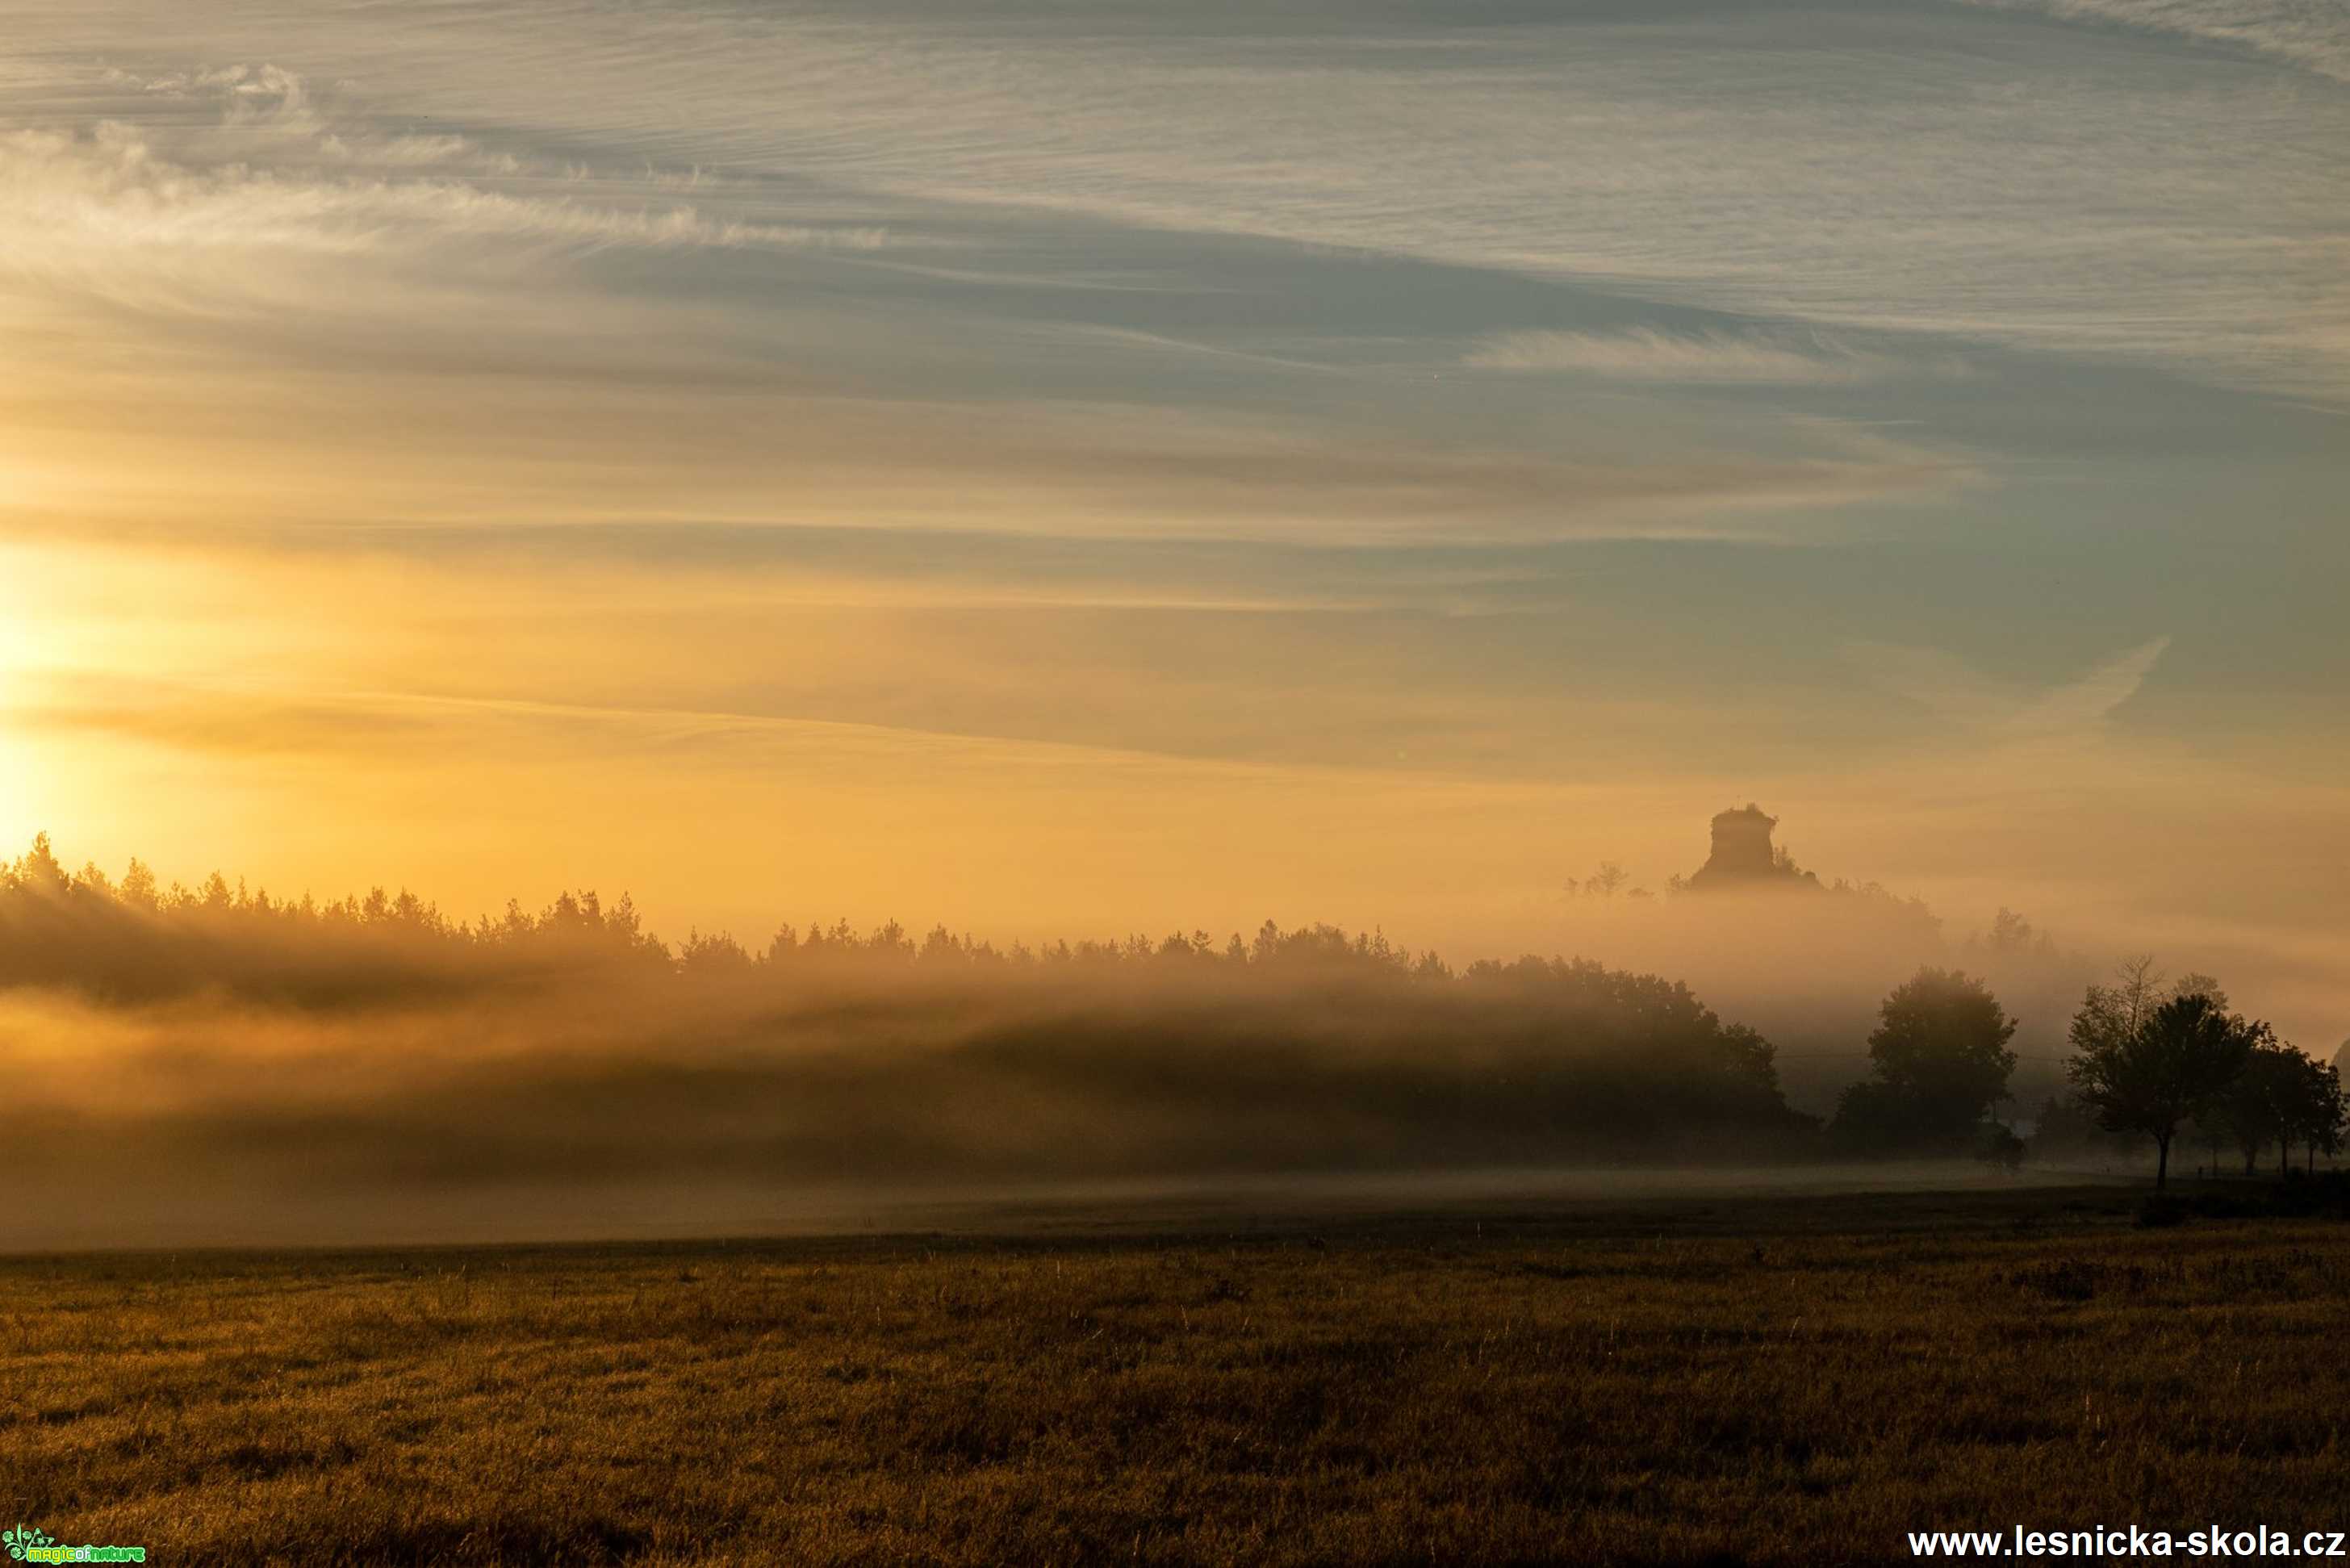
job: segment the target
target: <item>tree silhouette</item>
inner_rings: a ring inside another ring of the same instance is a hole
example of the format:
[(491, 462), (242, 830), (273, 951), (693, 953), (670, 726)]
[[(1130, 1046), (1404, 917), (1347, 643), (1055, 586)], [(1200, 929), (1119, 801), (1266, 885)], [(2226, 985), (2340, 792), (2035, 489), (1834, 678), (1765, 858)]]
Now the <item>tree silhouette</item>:
[(1888, 994), (1880, 1005), (1880, 1021), (1867, 1042), (1876, 1076), (1847, 1090), (1839, 1103), (1834, 1131), (1846, 1147), (1950, 1150), (1975, 1141), (1991, 1108), (2003, 1096), (2017, 1058), (2006, 1046), (2018, 1026), (1982, 981), (1963, 973), (1928, 966)]
[(2216, 1104), (2242, 1072), (2267, 1028), (2225, 1012), (2209, 993), (2195, 991), (2150, 1006), (2151, 968), (2143, 964), (2126, 971), (2121, 988), (2091, 987), (2069, 1033), (2076, 1053), (2066, 1068), (2079, 1097), (2095, 1111), (2106, 1130), (2141, 1132), (2155, 1139), (2158, 1152), (2158, 1191), (2166, 1186), (2169, 1147), (2179, 1126)]
[(2313, 1168), (2315, 1154), (2322, 1152), (2332, 1158), (2341, 1150), (2346, 1133), (2350, 1133), (2350, 1097), (2345, 1096), (2338, 1065), (2334, 1063), (2313, 1064), (2306, 1097), (2303, 1104), (2303, 1121), (2300, 1129), (2309, 1150)]
[(2331, 1154), (2340, 1147), (2345, 1106), (2339, 1072), (2332, 1064), (2321, 1064), (2263, 1030), (2243, 1072), (2216, 1103), (2211, 1117), (2228, 1131), (2244, 1157), (2247, 1176), (2256, 1169), (2259, 1152), (2272, 1143), (2278, 1147), (2280, 1172), (2290, 1170), (2291, 1148), (2298, 1142), (2312, 1158), (2320, 1149)]
[(2272, 1143), (2285, 1144), (2287, 1151), (2281, 1156), (2281, 1166), (2289, 1164), (2290, 1125), (2294, 1106), (2293, 1060), (2300, 1055), (2272, 1037), (2257, 1041), (2241, 1073), (2215, 1100), (2204, 1117), (2226, 1133), (2243, 1158), (2245, 1176), (2255, 1174), (2262, 1151)]

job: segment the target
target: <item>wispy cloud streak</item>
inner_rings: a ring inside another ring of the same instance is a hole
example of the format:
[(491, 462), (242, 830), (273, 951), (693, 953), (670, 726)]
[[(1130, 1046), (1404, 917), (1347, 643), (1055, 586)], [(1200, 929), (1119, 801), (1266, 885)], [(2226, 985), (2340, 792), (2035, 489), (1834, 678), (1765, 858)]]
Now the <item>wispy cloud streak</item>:
[(1865, 643), (1848, 650), (1878, 686), (1929, 709), (1942, 720), (1971, 731), (2012, 739), (2078, 735), (2099, 723), (2138, 692), (2172, 639), (2165, 635), (2112, 655), (2073, 680), (2036, 690), (1988, 677), (1961, 660), (1937, 650)]
[(1912, 363), (1819, 333), (1794, 337), (1720, 332), (1674, 334), (1652, 328), (1614, 333), (1528, 330), (1494, 335), (1465, 356), (1462, 362), (1471, 368), (1511, 371), (1580, 373), (1607, 379), (1704, 385), (1847, 385), (1887, 379), (1908, 374), (1950, 378), (1967, 374), (1965, 363), (1947, 355)]
[[(517, 269), (609, 248), (870, 251), (889, 243), (879, 227), (775, 223), (709, 214), (653, 182), (599, 180), (578, 169), (549, 174), (454, 135), (386, 134), (337, 122), (315, 104), (299, 76), (274, 67), (238, 67), (149, 80), (112, 79), (144, 96), (195, 101), (205, 116), (192, 127), (146, 127), (110, 118), (84, 128), (16, 130), (0, 137), (0, 276), (20, 290), (31, 286), (122, 304), (203, 312), (250, 303), (370, 306), (350, 293), (353, 266)], [(693, 176), (667, 183), (691, 189)]]
[(2326, 0), (1968, 0), (1999, 8), (2042, 14), (2067, 21), (2104, 23), (2237, 47), (2293, 63), (2337, 81), (2350, 82), (2350, 9)]

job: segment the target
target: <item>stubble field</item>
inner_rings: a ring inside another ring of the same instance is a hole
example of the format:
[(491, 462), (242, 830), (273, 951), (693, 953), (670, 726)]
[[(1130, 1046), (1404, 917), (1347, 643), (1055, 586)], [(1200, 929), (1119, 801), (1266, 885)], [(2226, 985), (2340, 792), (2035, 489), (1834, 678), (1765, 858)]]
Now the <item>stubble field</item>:
[(2213, 1220), (2142, 1230), (2127, 1193), (2088, 1189), (1430, 1211), (1415, 1216), (885, 1238), (428, 1251), (83, 1255), (0, 1260), (0, 1510), (68, 1543), (142, 1544), (156, 1563), (1876, 1563), (1906, 1558), (1908, 1530), (2116, 1525), (2339, 1528), (2346, 1513), (2350, 1227), (2322, 1220)]

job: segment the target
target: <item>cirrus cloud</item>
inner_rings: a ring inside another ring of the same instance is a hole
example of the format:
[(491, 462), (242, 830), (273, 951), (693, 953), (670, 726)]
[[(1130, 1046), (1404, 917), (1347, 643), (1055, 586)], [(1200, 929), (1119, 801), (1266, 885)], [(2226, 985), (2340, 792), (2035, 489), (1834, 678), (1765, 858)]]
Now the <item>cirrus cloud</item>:
[(1913, 364), (1821, 333), (1789, 338), (1715, 331), (1683, 334), (1642, 328), (1613, 333), (1522, 330), (1490, 336), (1462, 358), (1470, 368), (1511, 371), (1568, 372), (1642, 381), (1733, 385), (1848, 385), (1916, 373), (1952, 378), (1967, 374), (1965, 362), (1949, 355)]
[(241, 67), (141, 79), (109, 73), (118, 88), (212, 104), (214, 117), (193, 125), (139, 126), (109, 118), (85, 128), (17, 130), (0, 136), (0, 290), (34, 291), (65, 305), (78, 300), (200, 312), (299, 304), (369, 308), (352, 267), (518, 268), (613, 248), (866, 252), (888, 244), (876, 226), (793, 225), (711, 215), (659, 190), (661, 182), (606, 180), (576, 166), (553, 178), (456, 135), (380, 134), (361, 124), (338, 127), (291, 71)]

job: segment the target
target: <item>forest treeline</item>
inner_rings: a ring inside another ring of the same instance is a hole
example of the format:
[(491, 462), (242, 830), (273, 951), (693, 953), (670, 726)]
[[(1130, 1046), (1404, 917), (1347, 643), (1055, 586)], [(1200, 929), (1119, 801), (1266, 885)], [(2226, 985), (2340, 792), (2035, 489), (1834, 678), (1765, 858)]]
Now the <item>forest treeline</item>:
[[(1683, 984), (1584, 961), (1529, 957), (1461, 967), (1326, 925), (1213, 940), (1204, 933), (1002, 948), (936, 929), (919, 940), (895, 923), (858, 934), (841, 921), (781, 929), (762, 950), (698, 933), (673, 949), (645, 930), (631, 903), (569, 893), (540, 910), (461, 923), (408, 894), (287, 902), (214, 878), (200, 888), (161, 888), (139, 867), (119, 880), (66, 870), (44, 839), (0, 877), (0, 985), (72, 994), (87, 1006), (152, 1018), (138, 1049), (183, 1073), (190, 1058), (221, 1064), (180, 1106), (168, 1145), (250, 1158), (309, 1151), (336, 1169), (375, 1150), (388, 1168), (522, 1176), (544, 1160), (610, 1172), (658, 1165), (811, 1175), (1057, 1174), (1777, 1157), (1814, 1129), (1784, 1103), (1766, 1040), (1721, 1018)], [(377, 1071), (363, 1104), (307, 1102), (297, 1067), (255, 1081), (232, 1061), (248, 1038), (282, 1051), (366, 1054)], [(93, 1125), (122, 1115), (103, 1086), (88, 1085), (66, 1114)]]
[(0, 866), (0, 983), (66, 986), (105, 1000), (142, 1000), (211, 989), (257, 1001), (331, 1006), (473, 984), (608, 973), (638, 980), (661, 971), (690, 980), (808, 977), (827, 969), (867, 970), (912, 964), (979, 971), (1217, 964), (1230, 971), (1323, 969), (1449, 981), (1455, 972), (1433, 952), (1409, 954), (1376, 933), (1350, 934), (1326, 924), (1284, 931), (1269, 920), (1246, 940), (1236, 932), (1221, 941), (1203, 931), (1002, 947), (936, 926), (920, 938), (894, 920), (861, 932), (845, 919), (783, 925), (755, 950), (730, 935), (693, 932), (674, 947), (645, 929), (629, 896), (607, 904), (595, 890), (567, 891), (536, 912), (513, 900), (502, 915), (463, 921), (406, 890), (320, 900), (279, 898), (214, 873), (200, 886), (163, 885), (135, 857), (119, 881), (91, 864), (69, 872), (43, 834), (21, 858)]
[[(2009, 1093), (2016, 1024), (1981, 978), (1928, 965), (1885, 997), (1866, 1042), (1869, 1076), (1845, 1088), (1827, 1118), (1789, 1108), (1771, 1041), (1715, 1012), (1684, 983), (1580, 959), (1484, 960), (1461, 966), (1328, 925), (1002, 948), (946, 930), (786, 924), (761, 949), (696, 932), (674, 948), (646, 930), (630, 900), (567, 893), (542, 909), (462, 922), (408, 893), (283, 900), (214, 876), (199, 888), (164, 887), (138, 861), (120, 879), (65, 867), (45, 837), (0, 870), (0, 989), (78, 999), (75, 1021), (16, 1024), (109, 1038), (104, 1017), (146, 1019), (113, 1056), (93, 1045), (85, 1079), (53, 1070), (31, 1107), (99, 1137), (130, 1133), (193, 1161), (277, 1159), (285, 1170), (459, 1179), (685, 1169), (737, 1176), (1035, 1175), (1860, 1157), (2022, 1158)], [(2144, 962), (2087, 992), (2070, 1027), (2067, 1090), (2037, 1108), (2032, 1152), (2048, 1159), (2149, 1149), (2167, 1169), (2174, 1139), (2246, 1153), (2334, 1152), (2344, 1129), (2339, 1077), (2230, 1010), (2216, 981), (2191, 975), (2166, 988)], [(118, 1090), (142, 1069), (176, 1075), (161, 1111)], [(2005, 912), (1988, 950), (2045, 941)], [(241, 1064), (255, 1041), (279, 1054), (279, 1067), (257, 1077)]]

